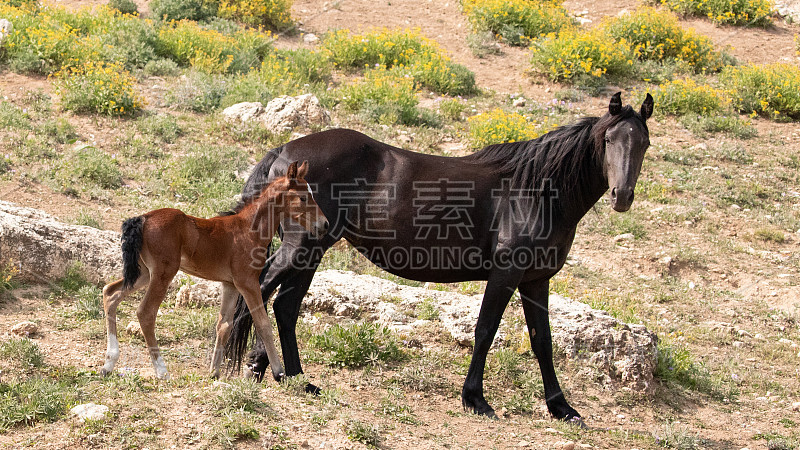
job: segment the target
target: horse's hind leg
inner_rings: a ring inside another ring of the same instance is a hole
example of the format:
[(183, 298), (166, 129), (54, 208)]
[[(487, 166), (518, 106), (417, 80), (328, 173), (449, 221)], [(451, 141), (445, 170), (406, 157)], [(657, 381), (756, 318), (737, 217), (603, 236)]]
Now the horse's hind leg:
[(125, 290), (123, 286), (123, 278), (105, 285), (103, 289), (103, 303), (107, 326), (107, 348), (104, 365), (100, 373), (105, 376), (113, 372), (114, 367), (120, 355), (119, 344), (117, 337), (117, 326), (116, 313), (119, 305), (124, 298), (129, 294), (145, 286), (149, 281), (149, 274), (144, 270), (131, 289)]
[(157, 340), (155, 334), (155, 323), (158, 310), (165, 297), (170, 282), (177, 272), (178, 268), (162, 268), (157, 271), (151, 271), (150, 276), (151, 280), (144, 298), (139, 306), (137, 310), (137, 315), (145, 340), (155, 372), (156, 377), (160, 379), (168, 378), (167, 368), (161, 356)]
[(234, 285), (227, 283), (222, 283), (221, 307), (216, 328), (216, 341), (211, 363), (210, 370), (211, 377), (218, 378), (220, 374), (220, 367), (225, 351), (225, 346), (229, 338), (233, 322), (237, 299), (239, 294)]

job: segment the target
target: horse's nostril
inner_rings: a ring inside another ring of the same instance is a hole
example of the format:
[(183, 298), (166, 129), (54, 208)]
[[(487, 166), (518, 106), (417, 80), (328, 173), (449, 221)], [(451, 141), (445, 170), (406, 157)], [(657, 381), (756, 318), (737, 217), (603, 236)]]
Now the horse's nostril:
[(611, 196), (612, 200), (616, 200), (617, 196), (617, 190), (615, 186), (611, 191)]
[(628, 199), (628, 203), (633, 203), (634, 199), (634, 191), (631, 191)]
[(327, 221), (326, 220), (323, 224), (323, 228), (326, 232), (329, 228), (329, 222)]

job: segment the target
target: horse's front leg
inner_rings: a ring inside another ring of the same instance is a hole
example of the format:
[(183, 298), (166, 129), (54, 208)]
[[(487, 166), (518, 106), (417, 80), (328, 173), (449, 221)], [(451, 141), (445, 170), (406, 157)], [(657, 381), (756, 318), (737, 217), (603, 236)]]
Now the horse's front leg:
[(487, 355), (497, 331), (504, 311), (520, 280), (522, 275), (521, 271), (514, 269), (503, 270), (495, 269), (490, 275), (484, 295), (475, 331), (475, 341), (473, 355), (462, 391), (462, 403), (465, 409), (490, 417), (496, 417), (494, 410), (484, 398), (483, 387), (483, 377)]
[(568, 404), (561, 389), (554, 369), (551, 333), (549, 319), (549, 279), (520, 284), (519, 289), (526, 322), (529, 330), (532, 349), (538, 361), (542, 375), (546, 402), (549, 411), (554, 417), (564, 420), (580, 419), (580, 414)]

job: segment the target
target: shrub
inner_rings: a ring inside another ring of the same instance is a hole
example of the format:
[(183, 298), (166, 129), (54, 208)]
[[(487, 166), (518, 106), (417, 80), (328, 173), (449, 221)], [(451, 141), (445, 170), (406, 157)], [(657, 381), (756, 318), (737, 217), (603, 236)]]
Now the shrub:
[(684, 15), (704, 16), (719, 24), (758, 26), (766, 27), (772, 23), (770, 17), (774, 8), (773, 1), (767, 0), (658, 0), (670, 9)]
[(92, 320), (102, 318), (104, 311), (102, 303), (102, 292), (98, 287), (91, 285), (85, 285), (79, 289), (75, 296), (75, 314), (77, 318), (85, 320)]
[(280, 50), (274, 52), (267, 56), (261, 64), (258, 70), (252, 71), (237, 78), (233, 83), (222, 102), (222, 107), (245, 101), (258, 101), (265, 104), (275, 97), (281, 95), (295, 95), (312, 90), (330, 80), (331, 75), (330, 68), (324, 56), (316, 52), (301, 49), (292, 51)]
[(473, 116), (468, 119), (468, 140), (473, 148), (482, 148), (488, 145), (534, 139), (543, 133), (543, 126), (529, 121), (523, 116), (517, 113), (508, 113), (498, 108), (490, 112)]
[(0, 299), (6, 296), (9, 292), (18, 287), (18, 283), (16, 278), (20, 272), (20, 268), (15, 265), (12, 260), (8, 259), (7, 263), (3, 263), (0, 267)]
[(208, 112), (219, 107), (223, 98), (226, 94), (228, 89), (229, 81), (226, 77), (219, 75), (211, 75), (200, 72), (192, 72), (169, 90), (165, 96), (165, 100), (168, 105), (176, 109), (199, 112)]
[(462, 114), (466, 109), (467, 107), (466, 103), (459, 99), (444, 99), (439, 104), (439, 110), (442, 116), (448, 119), (456, 121), (460, 121)]
[(477, 91), (473, 73), (463, 66), (453, 63), (448, 57), (444, 56), (438, 44), (422, 36), (418, 30), (391, 30), (383, 29), (362, 34), (353, 34), (346, 30), (341, 30), (327, 35), (323, 42), (322, 52), (337, 66), (352, 69), (375, 68), (406, 68), (417, 84), (439, 93), (451, 95), (469, 95)]
[(176, 62), (170, 59), (163, 58), (159, 58), (147, 62), (143, 69), (144, 74), (150, 76), (176, 76), (181, 72)]
[(400, 360), (403, 356), (396, 339), (390, 330), (377, 324), (369, 322), (361, 324), (355, 324), (348, 326), (335, 325), (320, 334), (311, 337), (309, 344), (322, 361), (330, 366), (358, 367)]
[(591, 81), (591, 79), (601, 79), (607, 76), (620, 76), (633, 67), (633, 60), (635, 55), (628, 42), (624, 40), (616, 41), (612, 38), (598, 29), (585, 32), (571, 30), (549, 35), (533, 42), (531, 49), (534, 69), (546, 75), (552, 81)]
[(218, 4), (217, 0), (152, 0), (150, 7), (153, 17), (160, 20), (167, 22), (174, 20), (178, 21), (186, 19), (190, 20), (197, 21), (213, 17), (217, 14)]
[(121, 65), (114, 63), (105, 63), (88, 61), (81, 67), (68, 69), (55, 75), (59, 78), (56, 84), (56, 90), (61, 97), (62, 108), (79, 113), (98, 113), (110, 115), (130, 115), (139, 111), (144, 104), (144, 99), (135, 91), (135, 80)]
[(121, 14), (125, 14), (138, 15), (138, 8), (135, 2), (131, 0), (109, 0), (108, 6), (113, 9), (120, 12)]
[(29, 114), (10, 102), (4, 101), (0, 103), (0, 127), (7, 129), (12, 128), (27, 129), (31, 128), (31, 122)]
[(63, 144), (74, 142), (78, 136), (75, 128), (64, 118), (60, 118), (56, 119), (50, 119), (43, 123), (39, 128), (42, 133), (48, 136), (58, 143)]
[(525, 45), (532, 39), (548, 33), (558, 32), (563, 29), (572, 27), (575, 23), (567, 11), (558, 2), (546, 1), (522, 0), (462, 0), (463, 9), (475, 31), (490, 31), (512, 45)]
[(623, 40), (630, 43), (635, 55), (641, 60), (678, 60), (686, 63), (692, 67), (696, 72), (717, 71), (722, 68), (722, 58), (719, 53), (715, 51), (712, 41), (707, 37), (699, 35), (693, 30), (686, 30), (679, 25), (677, 17), (673, 13), (660, 11), (650, 8), (642, 8), (633, 12), (629, 12), (607, 21), (603, 25), (604, 32), (616, 40)]
[(339, 95), (343, 106), (353, 112), (363, 112), (369, 119), (385, 125), (400, 124), (412, 125), (418, 123), (420, 116), (417, 106), (418, 102), (413, 80), (409, 75), (402, 75), (399, 71), (380, 68), (376, 70), (371, 70), (366, 73), (364, 79), (348, 85), (341, 88)]
[(226, 35), (214, 30), (201, 27), (196, 22), (188, 21), (180, 21), (161, 28), (158, 34), (157, 53), (161, 56), (171, 58), (182, 66), (189, 66), (206, 73), (246, 72), (252, 67), (257, 66), (261, 60), (272, 48), (272, 39), (270, 35), (256, 30), (243, 30), (230, 35)]
[(114, 189), (120, 187), (122, 183), (122, 176), (115, 158), (92, 146), (84, 146), (69, 153), (56, 169), (55, 179), (65, 191), (72, 191), (75, 185), (90, 187), (94, 186), (105, 189)]
[(730, 100), (724, 91), (705, 84), (698, 85), (693, 79), (682, 79), (664, 83), (652, 93), (660, 113), (677, 115), (694, 114), (705, 116), (717, 115), (726, 111), (730, 110)]
[(24, 368), (37, 367), (42, 367), (44, 364), (44, 355), (37, 344), (33, 341), (27, 338), (15, 338), (3, 343), (0, 347), (0, 354), (5, 360), (13, 362)]
[(295, 26), (291, 17), (291, 10), (292, 0), (220, 0), (219, 5), (219, 16), (225, 18), (236, 20), (245, 24), (253, 26), (262, 26), (281, 31), (287, 30)]
[(761, 115), (781, 120), (791, 119), (800, 121), (800, 69), (793, 65), (780, 63), (766, 65), (752, 65), (737, 67), (726, 67), (721, 77), (724, 86), (729, 90), (732, 97), (734, 107), (741, 112), (756, 115)]

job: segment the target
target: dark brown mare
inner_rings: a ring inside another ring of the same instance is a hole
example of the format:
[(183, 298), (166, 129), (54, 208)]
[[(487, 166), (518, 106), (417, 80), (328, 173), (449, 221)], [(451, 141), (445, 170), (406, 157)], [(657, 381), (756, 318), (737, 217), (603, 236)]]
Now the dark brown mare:
[[(324, 252), (342, 236), (374, 263), (390, 273), (409, 279), (433, 282), (488, 281), (476, 327), (473, 355), (461, 395), (464, 408), (492, 417), (495, 413), (482, 394), (485, 360), (505, 309), (516, 289), (520, 292), (532, 347), (540, 365), (548, 410), (559, 419), (580, 418), (562, 394), (554, 369), (548, 313), (549, 279), (561, 269), (572, 244), (578, 222), (611, 186), (610, 203), (614, 211), (628, 211), (650, 137), (646, 121), (653, 112), (653, 100), (649, 93), (638, 112), (629, 106), (623, 107), (619, 93), (611, 98), (608, 113), (600, 117), (587, 117), (530, 141), (493, 145), (466, 157), (450, 158), (410, 152), (381, 143), (355, 131), (339, 129), (320, 132), (290, 142), (269, 152), (257, 166), (245, 186), (245, 197), (279, 175), (292, 160), (307, 159), (312, 163), (308, 178), (320, 207), (331, 222), (331, 232), (322, 239), (313, 238), (295, 225), (282, 224), (283, 243), (262, 275), (262, 295), (265, 300), (280, 286), (273, 306), (288, 376), (302, 373), (295, 330), (302, 301)], [(252, 323), (240, 301), (227, 353), (235, 365), (241, 362)], [(263, 375), (267, 356), (258, 351), (250, 363), (254, 371)], [(308, 386), (310, 392), (319, 391), (313, 384)]]
[(328, 223), (316, 204), (304, 178), (308, 170), (307, 160), (298, 168), (296, 162), (289, 164), (283, 176), (271, 182), (259, 192), (258, 196), (241, 203), (232, 214), (206, 219), (189, 216), (176, 209), (160, 209), (126, 220), (122, 226), (123, 278), (105, 286), (103, 290), (104, 307), (107, 318), (107, 344), (106, 361), (100, 373), (106, 375), (112, 372), (120, 354), (117, 336), (116, 311), (120, 302), (129, 294), (147, 285), (147, 291), (137, 310), (137, 314), (157, 377), (162, 379), (168, 375), (155, 335), (156, 316), (170, 283), (179, 269), (189, 274), (222, 283), (221, 309), (216, 327), (216, 343), (210, 369), (213, 377), (218, 376), (224, 349), (231, 331), (237, 297), (242, 295), (268, 354), (273, 376), (280, 378), (283, 372), (275, 345), (271, 324), (260, 295), (259, 275), (265, 263), (272, 238), (282, 220), (289, 219), (299, 222), (311, 235), (319, 237), (327, 233)]

